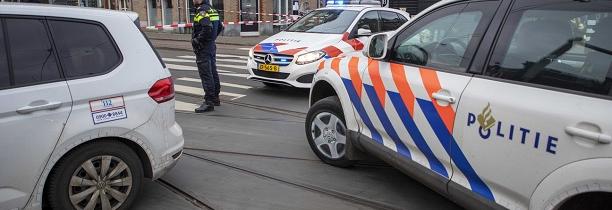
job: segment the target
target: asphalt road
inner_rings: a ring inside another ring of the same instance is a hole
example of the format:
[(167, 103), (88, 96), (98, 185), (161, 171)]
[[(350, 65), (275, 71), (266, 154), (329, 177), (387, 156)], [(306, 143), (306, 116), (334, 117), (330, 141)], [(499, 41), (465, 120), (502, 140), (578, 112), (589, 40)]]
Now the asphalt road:
[(247, 72), (244, 68), (248, 52), (238, 47), (222, 46), (223, 51), (217, 55), (222, 85), (222, 106), (207, 114), (194, 114), (193, 110), (202, 100), (202, 91), (192, 51), (159, 49), (161, 54), (175, 78), (177, 95), (177, 120), (183, 128), (185, 139), (185, 154), (174, 169), (159, 181), (146, 183), (143, 191), (133, 209), (385, 209), (461, 209), (455, 204), (419, 183), (377, 160), (367, 161), (349, 169), (336, 168), (320, 162), (309, 148), (304, 135), (304, 118), (308, 108), (308, 91), (290, 88), (269, 88), (260, 83), (246, 80)]

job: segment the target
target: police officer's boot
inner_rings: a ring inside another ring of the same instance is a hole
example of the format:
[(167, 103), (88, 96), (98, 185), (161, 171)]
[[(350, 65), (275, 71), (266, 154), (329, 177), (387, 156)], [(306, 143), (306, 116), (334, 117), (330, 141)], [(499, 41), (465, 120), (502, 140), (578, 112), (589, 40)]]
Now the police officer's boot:
[(220, 99), (216, 98), (218, 99), (214, 99), (212, 102), (214, 106), (220, 106), (221, 104)]
[(202, 113), (207, 112), (214, 111), (214, 104), (210, 102), (204, 102), (201, 106), (195, 109), (195, 112), (198, 113)]

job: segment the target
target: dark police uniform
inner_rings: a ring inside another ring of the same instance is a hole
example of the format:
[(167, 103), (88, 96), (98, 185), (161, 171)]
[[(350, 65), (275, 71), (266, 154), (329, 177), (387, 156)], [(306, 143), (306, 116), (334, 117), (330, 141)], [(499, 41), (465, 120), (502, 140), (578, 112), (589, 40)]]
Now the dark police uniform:
[(216, 65), (216, 48), (215, 41), (217, 37), (223, 30), (223, 26), (220, 21), (219, 15), (217, 10), (213, 9), (207, 0), (205, 0), (203, 4), (198, 7), (193, 22), (192, 45), (196, 56), (196, 60), (203, 88), (205, 92), (204, 99), (204, 104), (194, 111), (199, 112), (213, 111), (215, 105), (220, 105), (219, 97), (220, 89), (220, 83)]

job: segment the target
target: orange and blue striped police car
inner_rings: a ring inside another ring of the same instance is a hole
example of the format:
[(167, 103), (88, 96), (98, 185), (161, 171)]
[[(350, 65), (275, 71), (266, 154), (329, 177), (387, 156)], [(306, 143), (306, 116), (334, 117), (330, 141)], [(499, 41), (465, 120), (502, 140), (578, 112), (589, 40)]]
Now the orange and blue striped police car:
[(373, 34), (366, 43), (363, 53), (351, 53), (319, 62), (319, 71), (314, 77), (305, 129), (309, 143), (318, 157), (331, 165), (346, 167), (368, 154), (380, 158), (469, 209), (610, 209), (612, 194), (612, 72), (612, 1), (542, 0), (444, 0), (423, 11), (394, 33)]

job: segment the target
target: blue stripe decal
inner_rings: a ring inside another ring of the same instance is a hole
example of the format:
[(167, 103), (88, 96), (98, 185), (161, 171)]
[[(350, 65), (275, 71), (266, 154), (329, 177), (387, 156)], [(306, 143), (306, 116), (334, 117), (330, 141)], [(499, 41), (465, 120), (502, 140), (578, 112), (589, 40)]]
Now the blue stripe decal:
[(404, 126), (420, 151), (425, 155), (427, 159), (432, 170), (443, 176), (447, 178), (449, 177), (445, 167), (443, 165), (438, 159), (432, 151), (425, 140), (414, 120), (410, 114), (402, 99), (400, 94), (388, 90), (388, 92), (390, 99), (403, 122)]
[(269, 53), (278, 53), (278, 50), (275, 44), (273, 43), (261, 43), (260, 46), (261, 46), (263, 51)]
[(395, 143), (397, 148), (398, 153), (403, 156), (407, 157), (411, 159), (411, 155), (409, 150), (406, 146), (401, 140), (389, 119), (389, 118), (384, 109), (383, 106), (379, 100), (375, 90), (373, 86), (368, 85), (364, 85), (367, 94), (373, 106), (375, 111), (383, 126), (385, 130), (390, 137)]
[(444, 147), (446, 151), (459, 169), (465, 175), (469, 182), (473, 191), (486, 198), (492, 201), (495, 201), (493, 194), (489, 188), (476, 173), (461, 150), (454, 138), (447, 129), (435, 108), (432, 102), (420, 99), (417, 99), (417, 101), (434, 131), (440, 142)]
[(364, 123), (372, 133), (372, 139), (378, 143), (383, 144), (382, 136), (380, 135), (374, 127), (364, 108), (360, 98), (359, 97), (354, 86), (353, 85), (351, 80), (346, 79), (342, 78), (342, 80), (347, 90), (349, 96), (356, 110), (364, 122)]

